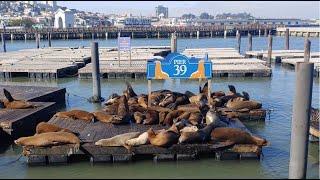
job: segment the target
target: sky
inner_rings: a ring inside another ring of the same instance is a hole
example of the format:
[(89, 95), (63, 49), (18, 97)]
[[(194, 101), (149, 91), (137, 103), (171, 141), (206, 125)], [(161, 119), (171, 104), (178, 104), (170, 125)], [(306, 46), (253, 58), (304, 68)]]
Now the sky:
[(130, 13), (134, 15), (150, 16), (155, 15), (155, 7), (158, 5), (163, 5), (169, 8), (169, 17), (178, 17), (186, 13), (192, 13), (199, 16), (202, 12), (207, 12), (212, 15), (215, 15), (226, 12), (235, 13), (245, 12), (250, 13), (255, 17), (262, 18), (290, 18), (313, 19), (320, 19), (320, 1), (241, 1), (176, 1), (57, 1), (59, 6), (64, 6), (70, 8), (87, 11), (104, 13), (107, 14), (119, 14)]

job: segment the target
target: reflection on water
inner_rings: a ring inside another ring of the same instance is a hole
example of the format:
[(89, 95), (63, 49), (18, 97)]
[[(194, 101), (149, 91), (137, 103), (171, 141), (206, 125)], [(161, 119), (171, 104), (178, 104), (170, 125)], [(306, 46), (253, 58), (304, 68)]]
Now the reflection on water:
[[(51, 166), (31, 167), (27, 166), (26, 161), (24, 157), (9, 165), (5, 164), (15, 161), (20, 156), (21, 148), (16, 146), (11, 145), (4, 147), (0, 147), (0, 178), (152, 178), (273, 178), (288, 178), (288, 172), (292, 107), (293, 99), (295, 91), (295, 74), (293, 70), (279, 66), (273, 66), (273, 77), (263, 78), (256, 78), (252, 77), (240, 78), (213, 78), (212, 89), (227, 91), (228, 89), (227, 84), (233, 84), (239, 92), (243, 91), (247, 91), (252, 99), (262, 101), (264, 108), (271, 110), (270, 119), (267, 118), (265, 122), (258, 121), (246, 122), (247, 127), (251, 130), (253, 134), (267, 138), (271, 145), (263, 149), (264, 158), (260, 161), (250, 160), (238, 160), (218, 161), (212, 158), (194, 161), (180, 162), (166, 162), (154, 163), (150, 160), (126, 163), (92, 165), (88, 162), (78, 162), (67, 165), (59, 166)], [(102, 108), (100, 104), (91, 104), (85, 100), (92, 95), (92, 84), (91, 79), (66, 78), (48, 81), (32, 81), (27, 78), (15, 78), (8, 82), (0, 81), (1, 84), (11, 84), (66, 87), (68, 93), (67, 100), (67, 109), (75, 108), (79, 108), (91, 111)], [(168, 80), (166, 81), (152, 81), (152, 90), (163, 89), (169, 89), (181, 92), (188, 90), (194, 92), (198, 92), (198, 81), (192, 80)], [(203, 39), (197, 40), (179, 39), (178, 45), (180, 50), (186, 47), (233, 47), (235, 40), (231, 38), (224, 39), (218, 38), (212, 39)], [(310, 143), (309, 146), (307, 178), (319, 178), (319, 145)], [(106, 98), (112, 93), (117, 93), (121, 94), (125, 86), (125, 79), (101, 79), (102, 96)], [(143, 79), (127, 79), (132, 85), (137, 94), (143, 93), (147, 93), (147, 80)], [(131, 41), (135, 45), (167, 45), (170, 41), (166, 39), (158, 40), (143, 40), (135, 39)], [(319, 108), (319, 79), (314, 79), (312, 105)], [(303, 38), (292, 37), (290, 43), (289, 47), (303, 49)], [(254, 38), (254, 46), (256, 50), (265, 49), (266, 39), (262, 38)], [(281, 49), (284, 44), (282, 37), (275, 37), (275, 49)], [(75, 40), (68, 41), (69, 45), (74, 45), (81, 44), (86, 45), (91, 41), (87, 40)], [(313, 51), (319, 51), (319, 39), (312, 38), (312, 47)], [(115, 40), (101, 41), (102, 46), (107, 46), (115, 45)], [(18, 42), (14, 41), (17, 49), (27, 47), (23, 42)], [(53, 41), (54, 45), (65, 45), (65, 41)], [(246, 47), (246, 39), (242, 41), (243, 49)], [(12, 45), (9, 49), (13, 49)]]

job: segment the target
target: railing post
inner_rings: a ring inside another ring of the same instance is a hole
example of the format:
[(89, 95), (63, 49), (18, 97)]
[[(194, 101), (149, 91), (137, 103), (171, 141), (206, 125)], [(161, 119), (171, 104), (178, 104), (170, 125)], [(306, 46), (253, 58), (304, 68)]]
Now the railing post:
[(305, 41), (304, 48), (305, 46), (304, 51), (304, 62), (309, 62), (310, 58), (310, 48), (311, 44), (310, 40), (306, 38)]
[(239, 32), (236, 36), (237, 42), (237, 49), (238, 53), (240, 53), (241, 39), (241, 35)]
[(249, 40), (248, 45), (248, 51), (252, 51), (252, 36), (250, 32), (248, 35), (248, 42)]
[(285, 50), (289, 50), (289, 30), (290, 29), (286, 28), (285, 35)]

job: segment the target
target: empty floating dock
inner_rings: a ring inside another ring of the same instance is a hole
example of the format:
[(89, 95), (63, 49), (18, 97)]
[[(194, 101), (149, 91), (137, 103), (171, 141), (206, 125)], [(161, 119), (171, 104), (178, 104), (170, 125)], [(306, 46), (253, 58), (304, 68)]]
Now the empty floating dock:
[[(272, 53), (272, 60), (273, 60), (277, 63), (282, 63), (280, 62), (284, 59), (291, 58), (303, 58), (304, 56), (304, 51), (302, 50), (273, 50)], [(254, 57), (259, 59), (266, 60), (268, 53), (267, 51), (247, 51), (246, 53), (246, 57)], [(320, 52), (311, 52), (310, 55), (311, 58), (319, 58), (320, 56)]]
[[(286, 59), (282, 59), (281, 64), (288, 67), (292, 68), (296, 68), (295, 67), (298, 62), (304, 62), (304, 58), (290, 58)], [(309, 62), (314, 63), (314, 67), (315, 71), (314, 72), (314, 76), (319, 77), (320, 75), (320, 58), (310, 58)]]
[[(236, 144), (224, 142), (211, 142), (203, 144), (176, 144), (168, 148), (164, 148), (151, 145), (144, 145), (133, 147), (132, 152), (130, 152), (123, 147), (106, 147), (96, 146), (94, 143), (100, 139), (109, 138), (119, 134), (130, 132), (145, 132), (151, 127), (156, 130), (165, 128), (169, 128), (167, 126), (157, 125), (144, 125), (140, 124), (120, 125), (115, 125), (108, 123), (97, 122), (93, 123), (88, 123), (82, 120), (61, 119), (54, 116), (49, 122), (49, 123), (57, 125), (63, 128), (67, 128), (78, 133), (81, 141), (82, 142), (79, 150), (72, 145), (63, 145), (57, 146), (36, 148), (28, 147), (24, 147), (24, 153), (26, 153), (29, 164), (48, 164), (72, 162), (72, 159), (79, 158), (89, 160), (93, 163), (106, 162), (126, 162), (143, 158), (144, 159), (152, 159), (156, 161), (167, 160), (194, 160), (205, 155), (208, 157), (214, 157), (221, 160), (226, 159), (253, 158), (258, 159), (260, 156), (262, 148), (256, 145), (242, 144)], [(246, 127), (237, 119), (228, 119), (229, 127), (239, 128), (250, 133)]]
[(7, 89), (12, 95), (15, 99), (22, 100), (27, 100), (37, 107), (33, 108), (27, 109), (0, 109), (0, 143), (10, 142), (12, 140), (22, 136), (26, 136), (34, 134), (35, 128), (38, 123), (42, 121), (47, 121), (51, 118), (53, 114), (61, 108), (65, 107), (65, 88), (44, 87), (26, 86), (14, 86), (0, 85), (0, 99), (5, 98), (3, 94), (3, 88)]

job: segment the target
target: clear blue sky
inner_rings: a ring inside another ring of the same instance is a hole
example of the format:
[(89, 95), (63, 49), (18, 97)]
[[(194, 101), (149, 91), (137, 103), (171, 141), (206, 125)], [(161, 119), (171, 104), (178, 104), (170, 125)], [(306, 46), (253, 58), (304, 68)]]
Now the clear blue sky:
[(147, 16), (155, 14), (155, 7), (158, 5), (163, 5), (169, 7), (169, 17), (173, 17), (180, 16), (185, 13), (191, 13), (198, 15), (202, 12), (207, 12), (210, 14), (215, 15), (219, 13), (228, 12), (232, 13), (245, 12), (251, 13), (254, 17), (281, 18), (314, 18), (319, 19), (320, 13), (320, 1), (310, 1), (306, 2), (302, 1), (245, 1), (242, 2), (238, 1), (220, 1), (216, 2), (212, 1), (140, 1), (57, 1), (59, 5), (81, 10), (104, 13), (109, 14), (114, 13), (118, 14), (127, 13), (131, 13), (134, 15), (140, 15)]

